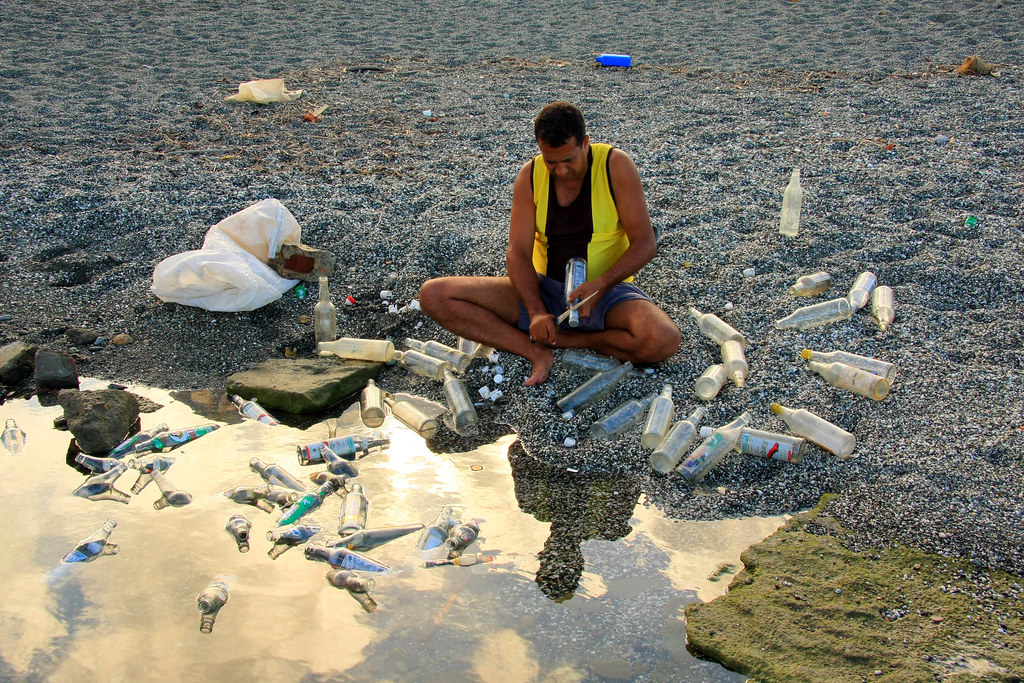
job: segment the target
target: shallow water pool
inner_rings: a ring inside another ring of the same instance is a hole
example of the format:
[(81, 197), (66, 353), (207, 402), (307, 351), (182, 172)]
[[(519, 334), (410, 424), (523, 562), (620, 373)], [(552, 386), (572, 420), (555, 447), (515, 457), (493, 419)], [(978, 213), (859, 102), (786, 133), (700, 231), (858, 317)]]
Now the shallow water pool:
[[(111, 501), (91, 501), (71, 495), (84, 476), (64, 463), (71, 435), (52, 426), (63, 410), (31, 400), (0, 405), (0, 419), (15, 418), (28, 435), (24, 453), (14, 456), (1, 448), (0, 504), (8, 536), (0, 575), (7, 596), (0, 603), (0, 678), (62, 680), (198, 680), (487, 681), (741, 681), (743, 677), (689, 655), (685, 647), (684, 605), (723, 594), (731, 576), (708, 580), (723, 563), (738, 565), (740, 552), (778, 529), (784, 517), (679, 523), (646, 506), (636, 484), (554, 471), (513, 448), (513, 436), (468, 453), (434, 454), (415, 433), (389, 417), (381, 429), (391, 436), (391, 448), (356, 461), (370, 505), (368, 527), (433, 521), (442, 505), (452, 505), (462, 520), (479, 520), (481, 537), (466, 551), (496, 556), (494, 563), (426, 568), (414, 533), (364, 553), (392, 567), (391, 573), (374, 575), (377, 610), (367, 614), (349, 594), (324, 580), (328, 565), (306, 560), (301, 545), (272, 560), (266, 535), (278, 516), (224, 498), (225, 489), (264, 484), (247, 466), (253, 455), (302, 476), (321, 468), (298, 466), (294, 446), (328, 436), (326, 422), (303, 429), (246, 422), (227, 425), (169, 454), (178, 458), (166, 476), (195, 499), (189, 506), (154, 510), (158, 489), (152, 483), (126, 505)], [(173, 429), (210, 422), (164, 391), (134, 385), (129, 389), (164, 406), (141, 417), (144, 430), (164, 421)], [(61, 558), (109, 518), (118, 523), (110, 538), (121, 552), (86, 563), (61, 565)], [(216, 575), (228, 575), (232, 589), (211, 634), (200, 634), (196, 597)], [(228, 517), (239, 512), (252, 521), (251, 550), (242, 554), (224, 528)], [(341, 499), (333, 495), (310, 516), (325, 528), (315, 540), (334, 539)], [(364, 433), (355, 405), (341, 414), (337, 434)], [(127, 492), (137, 474), (129, 469), (116, 485)], [(105, 383), (83, 380), (82, 389), (104, 388)]]

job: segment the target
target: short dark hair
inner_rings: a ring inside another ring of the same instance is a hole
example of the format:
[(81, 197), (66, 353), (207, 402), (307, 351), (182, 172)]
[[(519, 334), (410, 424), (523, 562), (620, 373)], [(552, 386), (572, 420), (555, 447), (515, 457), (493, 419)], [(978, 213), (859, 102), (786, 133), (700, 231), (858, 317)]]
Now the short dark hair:
[(571, 138), (575, 137), (577, 144), (581, 145), (586, 134), (585, 122), (583, 114), (575, 105), (562, 101), (558, 101), (546, 105), (536, 117), (534, 130), (536, 139), (553, 147), (558, 147), (568, 143)]

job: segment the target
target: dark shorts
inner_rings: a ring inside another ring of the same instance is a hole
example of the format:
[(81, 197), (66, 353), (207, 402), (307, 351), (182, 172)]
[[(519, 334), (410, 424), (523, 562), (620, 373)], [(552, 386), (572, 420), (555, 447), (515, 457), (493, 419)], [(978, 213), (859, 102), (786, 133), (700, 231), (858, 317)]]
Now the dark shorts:
[[(580, 325), (574, 329), (570, 327), (567, 319), (560, 325), (560, 329), (592, 332), (605, 330), (605, 315), (614, 306), (629, 300), (653, 300), (639, 288), (631, 283), (620, 282), (605, 292), (598, 301), (587, 318), (580, 318)], [(564, 296), (564, 284), (545, 275), (538, 274), (541, 296), (547, 310), (557, 317), (568, 308)], [(524, 305), (521, 301), (518, 328), (529, 333), (530, 317)]]

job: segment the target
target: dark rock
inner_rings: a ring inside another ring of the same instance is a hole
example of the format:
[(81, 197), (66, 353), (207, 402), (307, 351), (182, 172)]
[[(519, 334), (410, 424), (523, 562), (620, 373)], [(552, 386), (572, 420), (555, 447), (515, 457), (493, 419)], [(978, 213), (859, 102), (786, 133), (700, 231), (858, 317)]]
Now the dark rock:
[(309, 282), (318, 282), (320, 276), (330, 276), (335, 271), (336, 257), (329, 252), (297, 243), (289, 243), (281, 246), (277, 254), (269, 260), (270, 267), (275, 269), (281, 276), (290, 279), (297, 279)]
[(94, 330), (77, 327), (70, 327), (65, 333), (70, 344), (77, 346), (88, 346), (93, 344), (99, 338), (100, 333)]
[(79, 385), (76, 363), (71, 356), (57, 352), (45, 350), (38, 350), (35, 355), (35, 372), (37, 389), (41, 392), (63, 389), (77, 389)]
[(79, 391), (61, 391), (58, 395), (58, 401), (63, 408), (68, 428), (74, 436), (79, 448), (87, 454), (105, 454), (123, 441), (131, 428), (139, 418), (139, 405), (135, 396), (127, 392), (107, 389)]
[(367, 380), (376, 378), (382, 366), (378, 363), (330, 358), (313, 358), (309, 359), (271, 359), (243, 372), (233, 374), (227, 378), (226, 389), (228, 393), (254, 399), (270, 412), (277, 409), (296, 414), (305, 414), (321, 412), (361, 390), (366, 385)]
[(17, 341), (0, 347), (0, 383), (11, 386), (15, 385), (30, 374), (34, 366), (36, 351), (36, 347)]

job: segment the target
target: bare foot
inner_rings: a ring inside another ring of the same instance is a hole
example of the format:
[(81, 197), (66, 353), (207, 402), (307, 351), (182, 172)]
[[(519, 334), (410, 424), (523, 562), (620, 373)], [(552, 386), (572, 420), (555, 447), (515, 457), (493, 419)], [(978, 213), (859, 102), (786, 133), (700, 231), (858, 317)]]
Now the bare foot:
[(532, 372), (525, 382), (526, 387), (540, 384), (547, 380), (554, 363), (554, 356), (551, 350), (538, 345), (535, 357), (531, 358), (532, 366)]

